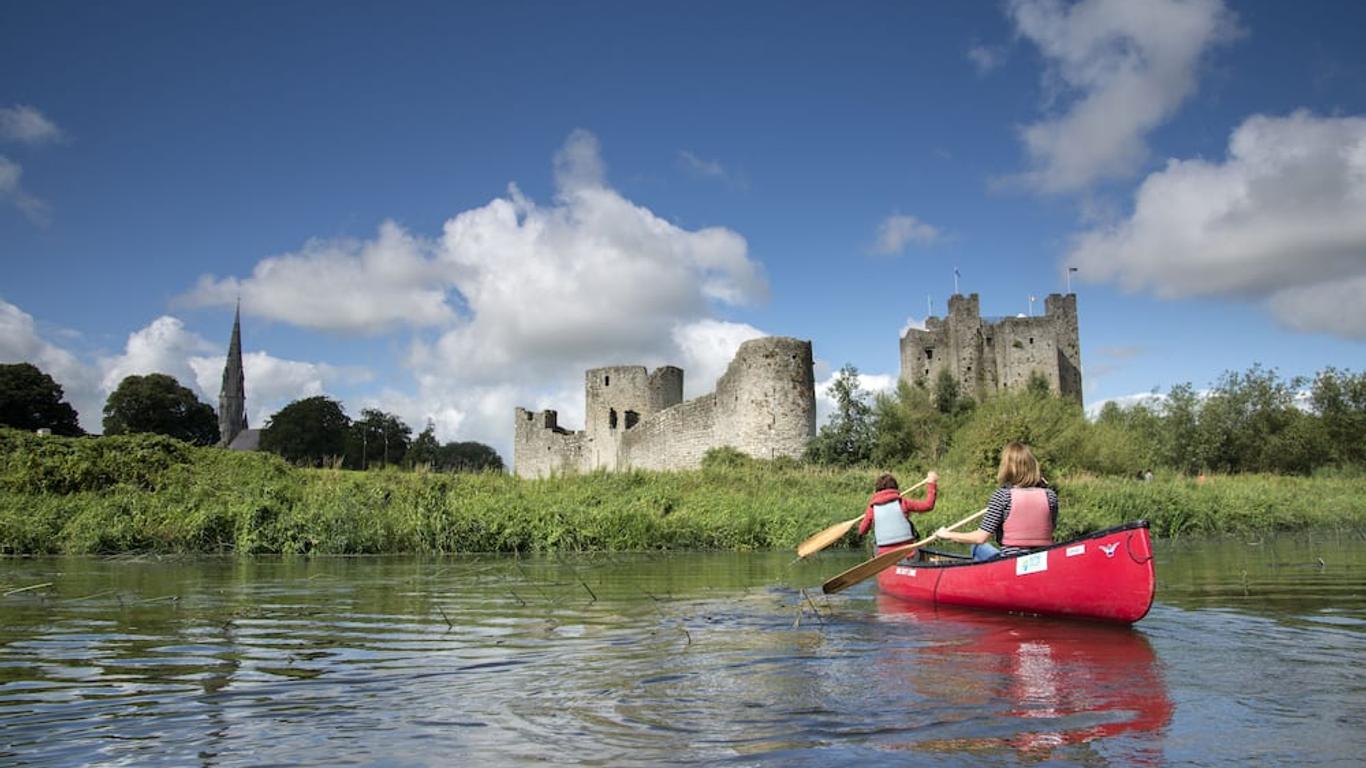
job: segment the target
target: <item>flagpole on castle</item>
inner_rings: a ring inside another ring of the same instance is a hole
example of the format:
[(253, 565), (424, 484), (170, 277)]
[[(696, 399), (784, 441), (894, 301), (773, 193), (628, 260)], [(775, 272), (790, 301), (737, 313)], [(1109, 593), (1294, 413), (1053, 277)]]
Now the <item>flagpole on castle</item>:
[(959, 289), (959, 271), (955, 266), (954, 271), (954, 294), (958, 296), (960, 292)]
[(1072, 273), (1077, 272), (1078, 268), (1069, 266), (1067, 269), (1067, 293), (1070, 294), (1072, 293), (1071, 284), (1071, 277)]

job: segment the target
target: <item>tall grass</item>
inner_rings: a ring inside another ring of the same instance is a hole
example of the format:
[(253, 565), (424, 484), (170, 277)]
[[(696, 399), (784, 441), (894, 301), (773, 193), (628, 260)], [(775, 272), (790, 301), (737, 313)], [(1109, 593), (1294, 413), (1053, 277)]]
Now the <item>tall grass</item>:
[[(723, 454), (694, 471), (597, 473), (530, 481), (499, 473), (466, 474), (293, 468), (271, 455), (234, 453), (188, 445), (162, 437), (58, 438), (0, 430), (0, 553), (111, 553), (128, 551), (346, 554), (396, 552), (431, 553), (723, 548), (740, 550), (791, 547), (826, 525), (858, 515), (867, 501), (875, 472), (811, 467), (791, 462), (765, 462)], [(1296, 478), (1265, 476), (1214, 477), (1203, 483), (1173, 475), (1149, 482), (1103, 477), (1054, 477), (1061, 498), (1060, 536), (1144, 518), (1159, 535), (1366, 525), (1366, 479), (1355, 476)], [(980, 508), (993, 489), (985, 476), (943, 472), (937, 509), (915, 518), (922, 534)], [(902, 470), (903, 486), (915, 482), (920, 472)]]

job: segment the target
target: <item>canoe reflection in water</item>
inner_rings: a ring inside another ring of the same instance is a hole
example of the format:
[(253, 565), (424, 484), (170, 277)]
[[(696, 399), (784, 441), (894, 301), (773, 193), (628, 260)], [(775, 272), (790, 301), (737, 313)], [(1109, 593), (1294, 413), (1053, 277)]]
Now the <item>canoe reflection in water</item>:
[(1141, 633), (1128, 627), (989, 613), (943, 606), (926, 606), (879, 593), (877, 600), (880, 621), (915, 624), (920, 634), (915, 645), (879, 657), (879, 663), (894, 667), (879, 676), (889, 684), (908, 685), (946, 711), (933, 730), (940, 737), (917, 741), (912, 749), (950, 752), (1015, 750), (1034, 760), (1056, 757), (1055, 750), (1080, 748), (1126, 764), (1161, 764), (1160, 744), (1173, 711), (1154, 651)]

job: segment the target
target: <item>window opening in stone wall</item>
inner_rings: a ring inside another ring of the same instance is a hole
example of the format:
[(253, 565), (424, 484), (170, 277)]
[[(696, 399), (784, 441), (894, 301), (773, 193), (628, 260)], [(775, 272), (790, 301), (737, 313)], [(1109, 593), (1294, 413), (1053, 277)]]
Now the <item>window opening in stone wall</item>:
[(618, 420), (617, 416), (617, 412), (613, 409), (609, 409), (609, 429), (616, 429)]
[(1029, 339), (1029, 344), (1034, 344), (1034, 339), (1035, 338), (1031, 337)]
[(604, 378), (604, 386), (606, 387), (610, 386), (610, 375), (605, 375)]
[(625, 413), (625, 428), (630, 429), (638, 423), (639, 419), (639, 414), (636, 412), (628, 409)]
[(927, 360), (933, 360), (933, 349), (928, 347), (925, 351), (925, 356)]

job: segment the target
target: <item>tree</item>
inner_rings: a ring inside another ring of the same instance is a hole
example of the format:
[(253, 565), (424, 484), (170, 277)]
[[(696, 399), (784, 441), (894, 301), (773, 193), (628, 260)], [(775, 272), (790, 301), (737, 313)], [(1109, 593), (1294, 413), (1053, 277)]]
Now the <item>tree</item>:
[(845, 364), (829, 388), (829, 397), (835, 401), (835, 410), (807, 448), (807, 459), (818, 463), (848, 466), (864, 463), (871, 457), (873, 445), (872, 411), (867, 401), (868, 394), (860, 388), (858, 369), (851, 364)]
[(405, 461), (409, 467), (415, 467), (422, 466), (435, 467), (439, 458), (438, 454), (441, 447), (434, 434), (434, 424), (429, 418), (423, 431), (414, 439), (405, 456)]
[(1311, 388), (1310, 403), (1319, 420), (1324, 440), (1330, 453), (1339, 463), (1366, 465), (1366, 373), (1343, 371), (1330, 367), (1318, 373)]
[(145, 433), (161, 434), (199, 445), (214, 445), (220, 440), (216, 414), (209, 405), (201, 402), (193, 392), (180, 384), (171, 376), (161, 373), (126, 376), (110, 395), (103, 409), (103, 428), (106, 435)]
[(913, 386), (899, 380), (896, 391), (891, 394), (880, 394), (875, 398), (872, 417), (873, 429), (872, 461), (879, 466), (888, 467), (912, 461), (922, 466), (936, 466), (948, 450), (954, 427), (953, 417), (941, 411), (923, 386)]
[(260, 449), (278, 454), (292, 463), (320, 466), (329, 461), (345, 455), (347, 436), (351, 422), (338, 402), (325, 396), (315, 396), (291, 402), (271, 417), (261, 434)]
[(411, 440), (411, 430), (398, 416), (375, 409), (362, 409), (361, 418), (352, 423), (348, 439), (346, 465), (354, 469), (365, 469), (388, 466), (392, 464), (402, 464)]
[(47, 374), (28, 362), (11, 364), (0, 364), (0, 424), (24, 430), (50, 429), (57, 435), (76, 436), (85, 434), (78, 424), (77, 413), (63, 398), (63, 389)]
[(467, 471), (500, 471), (504, 469), (503, 461), (496, 451), (489, 446), (479, 442), (467, 441), (465, 442), (450, 442), (440, 448), (437, 465), (441, 470), (458, 472)]

